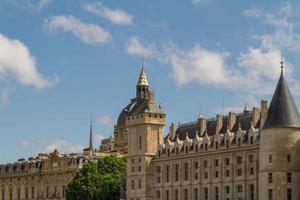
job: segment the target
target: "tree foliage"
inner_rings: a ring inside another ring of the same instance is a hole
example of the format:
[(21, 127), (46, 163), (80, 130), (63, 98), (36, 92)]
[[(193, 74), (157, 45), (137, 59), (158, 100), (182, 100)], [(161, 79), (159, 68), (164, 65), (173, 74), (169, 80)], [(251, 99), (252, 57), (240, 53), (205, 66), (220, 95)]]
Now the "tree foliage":
[(118, 200), (124, 196), (125, 188), (124, 190), (126, 175), (125, 176), (126, 168), (126, 158), (118, 158), (114, 156), (109, 156), (101, 158), (96, 162), (92, 161), (84, 164), (82, 168), (76, 173), (74, 178), (72, 182), (68, 186), (66, 193), (67, 200)]

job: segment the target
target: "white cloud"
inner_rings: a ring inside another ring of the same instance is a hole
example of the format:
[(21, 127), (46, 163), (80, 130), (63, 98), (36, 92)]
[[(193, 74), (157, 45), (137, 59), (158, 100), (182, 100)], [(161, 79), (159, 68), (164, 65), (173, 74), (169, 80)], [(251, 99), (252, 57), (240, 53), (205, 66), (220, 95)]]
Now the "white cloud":
[(105, 18), (112, 22), (113, 24), (124, 25), (132, 25), (134, 16), (120, 9), (112, 9), (105, 6), (100, 2), (96, 2), (96, 3), (85, 4), (84, 7), (85, 10), (91, 13)]
[[(30, 52), (26, 45), (20, 41), (16, 39), (11, 39), (5, 36), (0, 33), (0, 79), (11, 78), (16, 79), (19, 83), (32, 86), (38, 89), (41, 89), (47, 87), (52, 86), (58, 82), (58, 77), (55, 77), (50, 80), (45, 78), (37, 69), (37, 64), (36, 59)], [(4, 92), (4, 97), (8, 96), (8, 91)]]
[(256, 8), (249, 9), (244, 11), (244, 16), (255, 18), (261, 21), (265, 25), (270, 27), (269, 33), (258, 34), (254, 34), (254, 38), (258, 39), (261, 43), (261, 48), (268, 49), (282, 49), (287, 50), (296, 51), (300, 50), (300, 32), (296, 31), (298, 24), (294, 22), (293, 17), (296, 13), (291, 3), (286, 3), (281, 6), (276, 12), (270, 12), (262, 9)]
[(109, 126), (113, 126), (115, 123), (113, 119), (110, 117), (105, 115), (103, 116), (102, 116), (98, 118), (97, 118), (96, 122), (102, 125)]
[(112, 42), (112, 37), (110, 33), (111, 32), (109, 32), (98, 25), (92, 24), (88, 24), (81, 21), (77, 18), (71, 15), (67, 16), (62, 15), (58, 16), (54, 16), (44, 20), (44, 26), (45, 30), (50, 32), (51, 33), (55, 33), (59, 31), (64, 32), (69, 32), (73, 33), (76, 37), (85, 43), (89, 44), (96, 45)]
[(181, 85), (184, 85), (194, 81), (199, 83), (210, 84), (216, 85), (227, 84), (229, 75), (227, 70), (225, 68), (225, 63), (226, 53), (222, 53), (215, 51), (210, 51), (203, 48), (199, 45), (194, 46), (193, 48), (184, 50), (180, 49), (173, 44), (166, 46), (165, 49), (165, 57), (168, 63), (171, 64), (173, 71), (175, 80)]
[(158, 50), (155, 44), (153, 43), (148, 44), (147, 46), (143, 44), (142, 40), (138, 37), (137, 36), (132, 36), (127, 44), (126, 50), (127, 52), (128, 53), (132, 55), (137, 55), (141, 56), (141, 55), (147, 58), (159, 58), (159, 55)]
[(40, 12), (47, 6), (54, 1), (52, 0), (11, 0), (10, 2), (15, 6), (20, 8), (26, 11), (31, 12)]
[(71, 142), (64, 139), (55, 139), (47, 144), (43, 151), (48, 153), (53, 152), (54, 149), (57, 149), (59, 152), (64, 153), (79, 153), (83, 151), (84, 147), (84, 145), (80, 144), (75, 144)]

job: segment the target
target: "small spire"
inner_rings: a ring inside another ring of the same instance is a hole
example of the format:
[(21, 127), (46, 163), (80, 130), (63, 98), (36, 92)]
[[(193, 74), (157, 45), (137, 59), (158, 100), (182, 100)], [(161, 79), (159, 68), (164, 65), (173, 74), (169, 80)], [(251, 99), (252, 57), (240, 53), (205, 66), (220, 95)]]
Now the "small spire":
[(281, 56), (280, 66), (281, 70), (281, 75), (283, 75), (284, 61), (284, 59), (282, 55)]
[(144, 68), (144, 58), (142, 55), (142, 66), (139, 78), (137, 84), (137, 86), (149, 86), (146, 74)]
[(244, 112), (249, 112), (248, 105), (247, 106), (247, 102), (246, 100), (244, 108)]
[(93, 122), (94, 121), (90, 120), (90, 132), (89, 145), (89, 149), (93, 151)]

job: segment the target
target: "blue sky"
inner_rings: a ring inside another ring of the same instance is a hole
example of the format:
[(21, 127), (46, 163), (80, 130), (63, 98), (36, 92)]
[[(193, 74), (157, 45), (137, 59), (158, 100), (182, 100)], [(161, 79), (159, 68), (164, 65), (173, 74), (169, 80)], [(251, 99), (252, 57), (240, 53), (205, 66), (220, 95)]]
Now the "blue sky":
[(167, 114), (168, 126), (171, 122), (182, 123), (195, 120), (200, 114), (212, 118), (219, 112), (231, 110), (239, 112), (247, 100), (249, 107), (258, 106), (261, 99), (270, 99), (278, 78), (280, 57), (284, 55), (286, 75), (298, 107), (300, 102), (299, 93), (299, 59), (300, 43), (299, 14), (300, 4), (295, 1), (238, 1), (194, 0), (179, 1), (169, 0), (140, 1), (118, 0), (101, 1), (57, 0), (2, 0), (0, 4), (0, 132), (0, 162), (12, 162), (19, 158), (33, 156), (40, 152), (48, 152), (56, 148), (63, 152), (76, 152), (88, 145), (89, 120), (92, 112), (94, 122), (95, 146), (99, 147), (101, 138), (109, 136), (113, 130), (113, 126), (121, 110), (135, 94), (135, 86), (141, 66), (141, 55), (144, 55), (146, 72), (152, 89), (156, 95), (157, 102), (162, 104)]

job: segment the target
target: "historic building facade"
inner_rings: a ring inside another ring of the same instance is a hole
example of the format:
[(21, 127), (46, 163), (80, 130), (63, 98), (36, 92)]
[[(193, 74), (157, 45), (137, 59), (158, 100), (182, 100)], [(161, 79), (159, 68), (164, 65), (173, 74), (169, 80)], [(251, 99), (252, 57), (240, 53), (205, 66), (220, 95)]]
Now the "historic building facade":
[(283, 68), (283, 63), (281, 63), (281, 74), (270, 104), (265, 100), (261, 100), (261, 107), (250, 110), (245, 106), (244, 112), (238, 113), (231, 112), (224, 116), (218, 114), (215, 118), (209, 119), (202, 117), (193, 122), (176, 126), (171, 124), (168, 135), (164, 137), (165, 114), (161, 108), (155, 104), (154, 94), (150, 90), (146, 75), (143, 67), (136, 88), (136, 96), (129, 105), (125, 107), (118, 120), (124, 123), (124, 130), (128, 138), (127, 193), (127, 200), (259, 200), (300, 200), (300, 116), (284, 77)]

